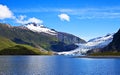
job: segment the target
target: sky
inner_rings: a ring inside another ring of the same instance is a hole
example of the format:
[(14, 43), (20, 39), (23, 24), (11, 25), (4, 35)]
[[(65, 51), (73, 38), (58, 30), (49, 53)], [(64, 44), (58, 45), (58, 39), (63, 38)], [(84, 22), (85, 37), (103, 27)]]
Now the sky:
[(35, 22), (43, 25), (50, 28), (54, 29), (58, 31), (65, 32), (75, 35), (83, 39), (88, 40), (96, 37), (103, 36), (109, 33), (113, 33), (117, 32), (120, 27), (120, 0), (1, 0), (0, 3), (0, 22), (7, 23), (8, 23), (14, 26), (17, 26), (31, 22)]

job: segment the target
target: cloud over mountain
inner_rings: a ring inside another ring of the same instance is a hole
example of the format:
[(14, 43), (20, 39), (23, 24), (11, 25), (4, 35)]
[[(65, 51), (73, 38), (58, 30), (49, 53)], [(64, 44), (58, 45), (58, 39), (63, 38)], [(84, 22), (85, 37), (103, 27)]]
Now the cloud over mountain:
[(0, 4), (0, 19), (2, 20), (8, 18), (14, 18), (14, 16), (11, 10), (5, 5)]
[(33, 17), (26, 20), (24, 19), (28, 16), (20, 15), (18, 19), (16, 19), (17, 23), (23, 24), (27, 24), (28, 23), (33, 22), (41, 24), (43, 23), (43, 21), (37, 18)]
[(33, 22), (41, 24), (43, 23), (43, 21), (37, 18), (33, 17), (26, 20), (27, 16), (23, 15), (21, 15), (18, 17), (14, 16), (13, 12), (5, 5), (0, 4), (0, 19), (3, 20), (7, 18), (9, 18), (15, 20), (17, 23), (24, 24), (31, 22)]

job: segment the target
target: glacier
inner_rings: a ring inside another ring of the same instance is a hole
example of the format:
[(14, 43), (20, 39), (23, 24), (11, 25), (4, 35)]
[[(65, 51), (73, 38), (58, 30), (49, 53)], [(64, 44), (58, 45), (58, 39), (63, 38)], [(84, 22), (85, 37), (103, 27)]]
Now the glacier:
[(75, 55), (73, 56), (81, 55), (85, 54), (87, 51), (93, 49), (102, 48), (106, 46), (111, 42), (112, 42), (114, 33), (110, 34), (105, 35), (107, 36), (99, 37), (89, 40), (87, 43), (81, 44), (75, 44), (79, 46), (79, 47), (74, 50), (69, 51), (65, 52), (59, 52), (56, 54), (61, 55)]

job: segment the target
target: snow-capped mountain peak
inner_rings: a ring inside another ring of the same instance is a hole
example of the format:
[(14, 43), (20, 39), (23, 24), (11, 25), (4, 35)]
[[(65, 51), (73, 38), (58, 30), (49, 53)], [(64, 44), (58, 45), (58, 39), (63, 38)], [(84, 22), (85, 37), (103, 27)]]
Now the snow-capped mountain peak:
[(106, 36), (100, 37), (95, 38), (88, 41), (87, 44), (88, 46), (92, 46), (103, 45), (103, 46), (106, 45), (112, 41), (113, 37), (114, 34), (108, 34), (110, 35), (107, 34)]
[(106, 36), (94, 38), (89, 40), (88, 42), (93, 42), (94, 41), (95, 42), (102, 41), (113, 38), (113, 34), (107, 34)]
[(34, 32), (40, 32), (38, 33), (42, 32), (52, 35), (56, 35), (58, 33), (52, 29), (50, 29), (46, 27), (43, 26), (43, 25), (35, 23), (27, 23), (29, 24), (25, 24), (25, 28), (26, 27), (30, 30)]
[(110, 34), (102, 37), (98, 37), (90, 40), (86, 43), (82, 44), (77, 44), (79, 47), (76, 49), (71, 51), (65, 52), (59, 52), (58, 54), (62, 55), (60, 54), (65, 55), (82, 55), (80, 54), (85, 53), (89, 50), (93, 49), (102, 48), (106, 46), (113, 40), (113, 35), (115, 34)]

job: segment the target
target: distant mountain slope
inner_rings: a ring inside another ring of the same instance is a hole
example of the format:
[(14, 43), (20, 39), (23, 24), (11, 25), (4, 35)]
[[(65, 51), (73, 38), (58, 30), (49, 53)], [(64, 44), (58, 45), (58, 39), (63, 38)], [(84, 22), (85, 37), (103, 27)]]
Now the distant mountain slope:
[(120, 52), (120, 28), (117, 33), (113, 36), (113, 40), (109, 45), (102, 49), (102, 52), (108, 51), (119, 52)]
[[(25, 26), (18, 26), (14, 27), (7, 24), (0, 23), (0, 36), (2, 36), (8, 38), (13, 41), (19, 44), (25, 44), (30, 45), (35, 47), (39, 47), (37, 48), (41, 47), (47, 50), (51, 50), (54, 49), (54, 51), (58, 51), (57, 49), (59, 48), (54, 47), (54, 45), (58, 45), (58, 46), (62, 44), (57, 44), (57, 43), (62, 42), (67, 46), (68, 44), (70, 47), (70, 44), (79, 43), (84, 43), (85, 41), (73, 35), (66, 33), (58, 32), (52, 29), (48, 29), (48, 28), (42, 26), (38, 26), (37, 24), (33, 23), (28, 24), (26, 25), (31, 25), (39, 28), (36, 29), (42, 28), (42, 31), (39, 30), (37, 31), (32, 30)], [(70, 48), (73, 49), (77, 48), (77, 46), (76, 46), (74, 47)], [(63, 51), (64, 51), (64, 47), (60, 50)], [(54, 35), (53, 36), (53, 31), (56, 34)], [(49, 32), (51, 33), (49, 35), (48, 31)], [(69, 49), (68, 47), (67, 51)], [(52, 43), (55, 42), (56, 42), (56, 43)], [(45, 28), (45, 30), (43, 29)], [(46, 31), (47, 33), (45, 33)]]
[(86, 41), (78, 37), (71, 34), (70, 34), (63, 32), (58, 32), (57, 35), (58, 40), (65, 43), (69, 44), (80, 43), (86, 43)]
[(94, 49), (102, 48), (106, 46), (112, 41), (113, 37), (114, 34), (107, 34), (106, 36), (100, 37), (95, 38), (90, 40), (86, 43), (82, 44), (78, 44), (79, 47), (76, 49), (71, 51), (65, 52), (61, 52), (57, 54), (71, 55), (80, 55), (86, 53), (87, 53), (87, 51)]

